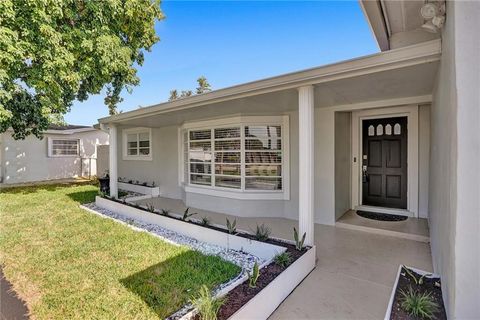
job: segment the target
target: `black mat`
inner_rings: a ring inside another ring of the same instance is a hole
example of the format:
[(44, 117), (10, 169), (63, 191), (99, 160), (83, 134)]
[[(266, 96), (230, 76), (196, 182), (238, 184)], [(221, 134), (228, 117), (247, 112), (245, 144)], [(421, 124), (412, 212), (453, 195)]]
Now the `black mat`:
[(406, 216), (397, 215), (380, 213), (375, 212), (363, 211), (359, 210), (355, 212), (359, 215), (359, 216), (370, 219), (374, 220), (383, 221), (403, 221), (408, 219), (408, 217)]

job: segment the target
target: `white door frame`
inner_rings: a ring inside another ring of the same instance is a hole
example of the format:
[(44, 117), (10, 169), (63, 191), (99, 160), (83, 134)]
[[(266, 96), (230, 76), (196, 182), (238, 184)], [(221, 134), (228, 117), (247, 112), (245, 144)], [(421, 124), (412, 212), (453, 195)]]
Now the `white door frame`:
[(352, 180), (351, 184), (352, 188), (351, 197), (352, 209), (362, 208), (362, 172), (361, 168), (362, 158), (362, 121), (366, 119), (372, 119), (407, 116), (407, 128), (408, 132), (407, 139), (408, 146), (407, 147), (407, 210), (376, 207), (368, 207), (373, 211), (389, 213), (401, 214), (418, 218), (419, 214), (418, 210), (419, 196), (418, 182), (419, 176), (418, 128), (418, 105), (411, 105), (407, 106), (393, 107), (386, 108), (361, 110), (352, 112), (352, 156), (356, 158), (352, 163), (352, 170), (351, 174)]

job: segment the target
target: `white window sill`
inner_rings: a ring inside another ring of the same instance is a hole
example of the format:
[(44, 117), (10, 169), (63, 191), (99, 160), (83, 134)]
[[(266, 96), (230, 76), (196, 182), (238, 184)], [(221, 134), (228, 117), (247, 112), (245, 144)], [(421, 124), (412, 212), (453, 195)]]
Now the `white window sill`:
[(125, 156), (121, 159), (131, 161), (135, 161), (139, 160), (140, 161), (152, 161), (152, 157), (150, 156), (144, 156), (146, 157), (138, 156)]
[(49, 158), (80, 158), (80, 155), (49, 155)]
[(193, 193), (206, 195), (227, 198), (231, 199), (246, 200), (290, 200), (288, 192), (284, 191), (250, 191), (231, 190), (219, 189), (206, 186), (194, 186), (188, 185), (184, 187), (186, 193)]

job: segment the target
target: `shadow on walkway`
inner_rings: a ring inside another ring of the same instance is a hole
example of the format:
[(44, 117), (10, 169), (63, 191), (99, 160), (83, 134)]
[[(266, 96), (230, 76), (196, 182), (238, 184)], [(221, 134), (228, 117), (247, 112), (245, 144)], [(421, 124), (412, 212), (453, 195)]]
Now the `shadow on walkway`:
[(0, 320), (12, 320), (29, 319), (28, 314), (28, 310), (23, 301), (18, 298), (12, 288), (11, 283), (7, 281), (4, 277), (2, 269), (0, 267)]

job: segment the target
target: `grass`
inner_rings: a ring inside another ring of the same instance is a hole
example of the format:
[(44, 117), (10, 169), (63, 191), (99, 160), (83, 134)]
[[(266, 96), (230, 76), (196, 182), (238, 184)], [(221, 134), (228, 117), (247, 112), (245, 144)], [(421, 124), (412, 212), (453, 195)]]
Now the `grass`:
[(144, 232), (137, 232), (114, 221), (96, 216), (79, 208), (79, 204), (93, 201), (98, 189), (92, 185), (74, 186), (49, 185), (2, 190), (0, 194), (0, 259), (6, 278), (11, 281), (20, 298), (26, 301), (32, 316), (36, 319), (79, 319), (92, 318), (153, 319), (164, 318), (174, 312), (196, 295), (203, 285), (211, 287), (228, 280), (240, 272), (240, 268), (217, 257), (203, 255), (184, 247), (174, 246)]

